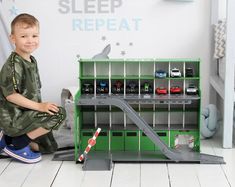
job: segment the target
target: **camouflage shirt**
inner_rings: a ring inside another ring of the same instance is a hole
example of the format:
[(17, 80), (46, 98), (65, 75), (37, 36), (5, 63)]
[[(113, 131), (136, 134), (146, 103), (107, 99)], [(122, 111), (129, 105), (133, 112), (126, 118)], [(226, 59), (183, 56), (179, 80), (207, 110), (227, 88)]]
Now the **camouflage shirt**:
[(4, 64), (0, 73), (0, 125), (0, 129), (10, 125), (11, 126), (13, 121), (19, 118), (24, 110), (28, 110), (28, 109), (21, 107), (7, 101), (6, 98), (8, 96), (15, 92), (16, 92), (31, 100), (38, 102), (41, 102), (41, 94), (40, 92), (41, 84), (36, 61), (32, 55), (31, 58), (31, 62), (24, 59), (16, 53), (12, 51), (12, 53), (7, 60), (5, 64)]

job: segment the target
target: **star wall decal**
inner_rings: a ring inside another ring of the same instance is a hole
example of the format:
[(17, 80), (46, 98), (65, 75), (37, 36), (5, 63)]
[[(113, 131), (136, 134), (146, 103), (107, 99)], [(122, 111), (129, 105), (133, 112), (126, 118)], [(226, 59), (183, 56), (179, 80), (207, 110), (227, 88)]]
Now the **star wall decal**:
[(106, 36), (102, 36), (101, 40), (105, 41), (106, 40)]
[(11, 9), (9, 9), (11, 16), (17, 16), (18, 14), (18, 9), (14, 6), (13, 5)]
[(127, 53), (125, 51), (121, 51), (121, 55), (123, 56)]

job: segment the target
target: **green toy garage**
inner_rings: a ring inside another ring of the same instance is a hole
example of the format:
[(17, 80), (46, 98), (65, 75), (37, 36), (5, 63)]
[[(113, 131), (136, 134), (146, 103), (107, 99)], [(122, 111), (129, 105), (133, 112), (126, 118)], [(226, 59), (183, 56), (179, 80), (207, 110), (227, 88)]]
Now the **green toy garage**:
[[(90, 153), (85, 156), (83, 170), (97, 170), (110, 169), (112, 166), (112, 162), (175, 162), (212, 163), (217, 164), (224, 163), (223, 158), (200, 153), (200, 123), (201, 103), (200, 80), (200, 59), (107, 59), (103, 60), (85, 59), (80, 59), (79, 64), (79, 82), (80, 88), (75, 97), (75, 158), (76, 162), (86, 148), (89, 140), (98, 128), (102, 129), (95, 146), (91, 147)], [(112, 93), (112, 82), (121, 81), (123, 85), (123, 92), (116, 92)], [(186, 88), (193, 83), (198, 89), (197, 94), (187, 94)], [(167, 76), (164, 78), (155, 77), (155, 72), (159, 70), (167, 71)], [(168, 90), (167, 94), (160, 95), (156, 94), (156, 89), (163, 86)], [(80, 91), (88, 84), (93, 86), (94, 93)], [(176, 86), (181, 88), (182, 92), (173, 94), (169, 91), (172, 86)], [(177, 68), (180, 72), (181, 76), (174, 77), (170, 76), (171, 70)], [(146, 83), (152, 88), (150, 92), (142, 92), (141, 89)], [(186, 69), (192, 68), (194, 73), (191, 77), (186, 76)], [(106, 91), (101, 92), (100, 86), (100, 82), (105, 83)], [(133, 92), (126, 92), (131, 84), (135, 84)], [(98, 163), (103, 163), (104, 168)]]

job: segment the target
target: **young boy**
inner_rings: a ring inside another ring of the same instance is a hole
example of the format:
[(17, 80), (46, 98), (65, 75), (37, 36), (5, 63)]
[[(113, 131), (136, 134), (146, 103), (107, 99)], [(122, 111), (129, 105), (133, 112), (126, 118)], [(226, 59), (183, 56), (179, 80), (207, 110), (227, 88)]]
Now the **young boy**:
[(41, 85), (36, 59), (30, 54), (37, 49), (39, 45), (39, 23), (37, 19), (31, 15), (27, 14), (20, 14), (11, 22), (11, 33), (10, 37), (11, 41), (15, 46), (15, 51), (9, 56), (0, 73), (0, 144), (0, 151), (2, 150), (10, 156), (25, 163), (34, 163), (41, 160), (41, 153), (51, 153), (57, 150), (57, 145), (52, 134), (51, 130), (59, 127), (64, 120), (66, 115), (64, 109), (51, 102), (42, 102), (40, 91)]

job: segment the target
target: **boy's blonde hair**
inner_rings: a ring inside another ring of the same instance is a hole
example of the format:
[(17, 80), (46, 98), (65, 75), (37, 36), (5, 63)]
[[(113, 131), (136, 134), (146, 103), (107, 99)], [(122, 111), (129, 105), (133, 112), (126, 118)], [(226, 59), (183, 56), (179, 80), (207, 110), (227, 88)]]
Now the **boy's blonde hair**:
[(11, 23), (11, 34), (14, 34), (14, 29), (17, 24), (26, 24), (28, 29), (28, 27), (39, 26), (39, 21), (33, 16), (29, 14), (25, 13), (22, 14), (21, 14), (15, 17), (13, 21)]

